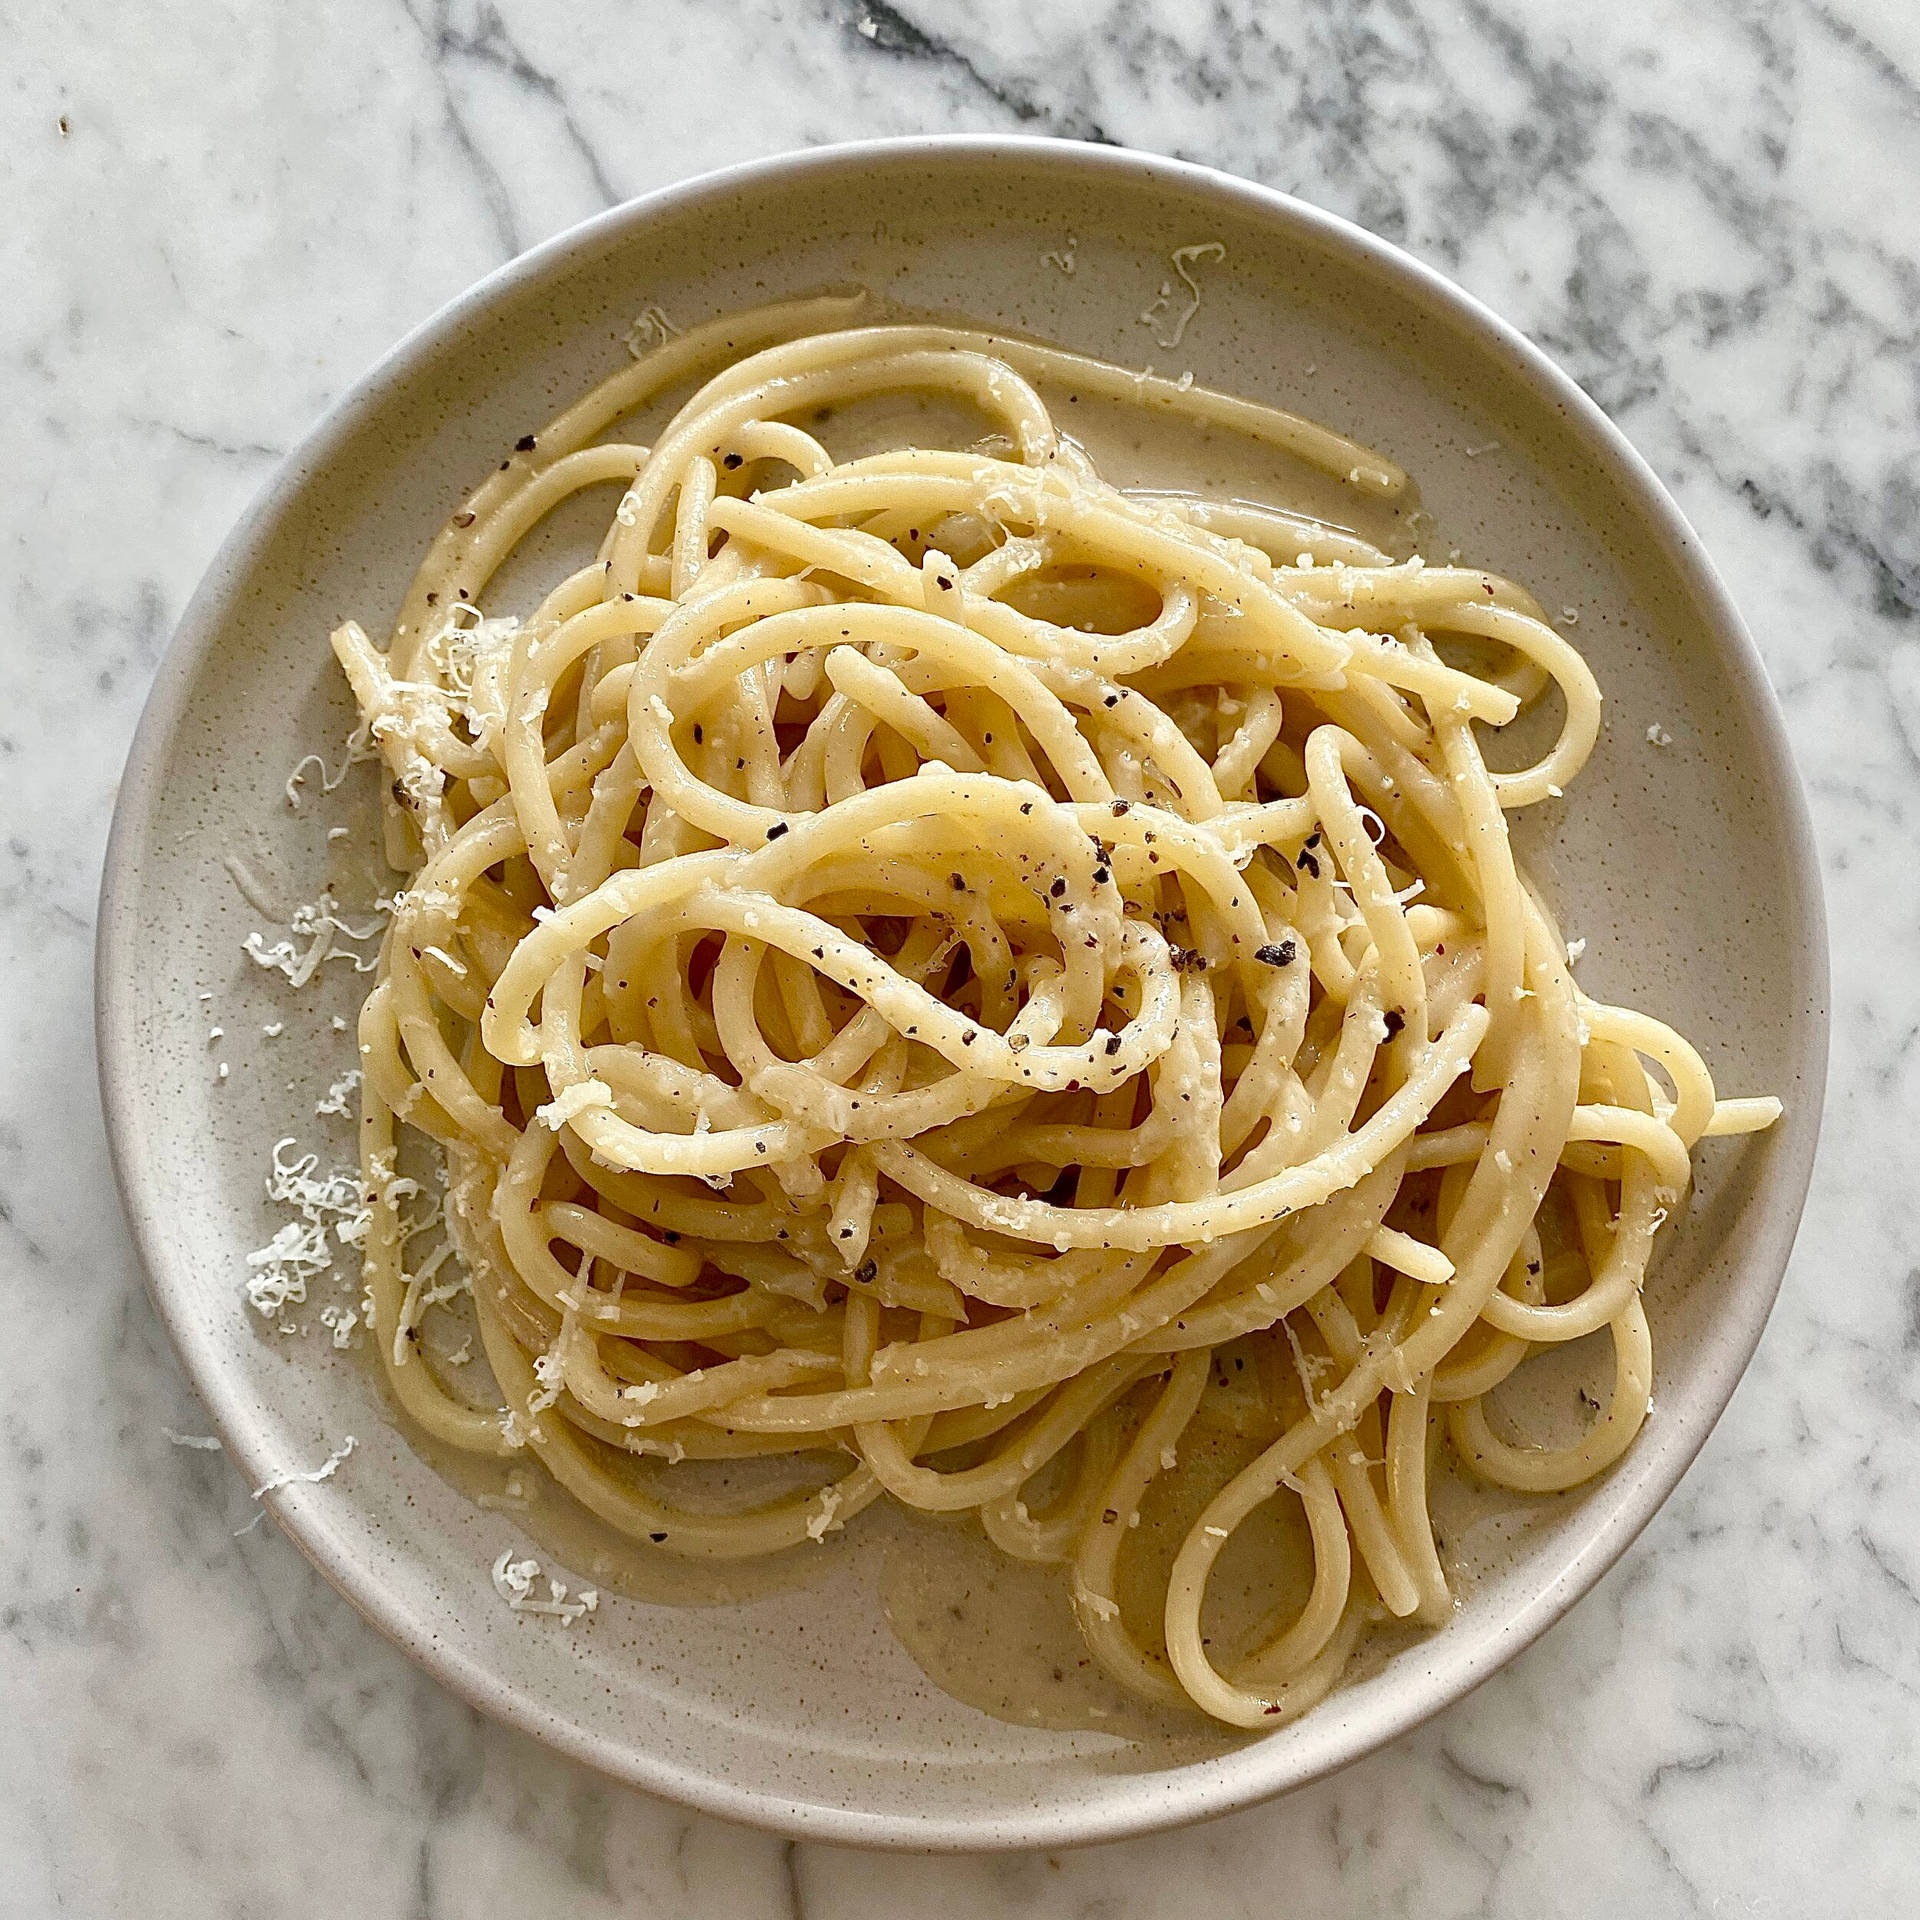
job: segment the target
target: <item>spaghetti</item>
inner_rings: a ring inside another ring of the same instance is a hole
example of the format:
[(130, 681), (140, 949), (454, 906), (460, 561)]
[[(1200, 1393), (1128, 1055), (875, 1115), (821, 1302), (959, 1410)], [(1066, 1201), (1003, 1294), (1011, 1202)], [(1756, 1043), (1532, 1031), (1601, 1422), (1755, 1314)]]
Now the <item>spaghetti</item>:
[[(1444, 1621), (1452, 1604), (1428, 1509), (1430, 1451), (1444, 1436), (1474, 1473), (1530, 1493), (1576, 1486), (1619, 1459), (1648, 1414), (1652, 1357), (1640, 1283), (1700, 1137), (1768, 1126), (1777, 1102), (1719, 1100), (1699, 1055), (1659, 1021), (1584, 996), (1547, 907), (1515, 860), (1506, 820), (1573, 779), (1601, 723), (1595, 679), (1522, 588), (1472, 569), (1393, 561), (1348, 532), (1278, 509), (1118, 491), (1057, 426), (1041, 390), (1093, 396), (1253, 438), (1381, 500), (1406, 484), (1381, 456), (1299, 417), (1038, 346), (944, 326), (869, 324), (858, 302), (825, 299), (763, 310), (671, 338), (521, 443), (432, 543), (383, 651), (350, 621), (333, 638), (390, 784), (389, 856), (407, 871), (359, 1024), (369, 1321), (397, 1398), (436, 1437), (487, 1454), (530, 1448), (566, 1491), (623, 1533), (677, 1555), (759, 1556), (823, 1537), (881, 1497), (978, 1521), (1007, 1555), (1065, 1565), (1087, 1647), (1127, 1687), (1252, 1728), (1301, 1713), (1334, 1686), (1369, 1620)], [(399, 1125), (437, 1140), (496, 1399), (477, 1406), (417, 1337), (431, 1274), (405, 1270)], [(1233, 1651), (1203, 1632), (1214, 1565), (1251, 1513), (1297, 1501), (1315, 1558), (1305, 1604)], [(1233, 1427), (1247, 1455), (1185, 1535), (1152, 1618), (1120, 1604), (1132, 1522), (1208, 1421)], [(1613, 1391), (1575, 1445), (1520, 1444), (1487, 1401), (1530, 1351), (1607, 1330)], [(609, 483), (621, 490), (597, 553), (518, 621), (479, 612), (494, 574), (562, 502)], [(874, 396), (933, 393), (985, 415), (986, 439), (838, 458), (812, 428)], [(768, 1457), (795, 1475), (752, 1507), (685, 1496), (683, 1463)], [(1480, 742), (1557, 688), (1559, 734), (1532, 765), (1493, 771)], [(691, 386), (649, 448), (617, 437), (619, 422)]]

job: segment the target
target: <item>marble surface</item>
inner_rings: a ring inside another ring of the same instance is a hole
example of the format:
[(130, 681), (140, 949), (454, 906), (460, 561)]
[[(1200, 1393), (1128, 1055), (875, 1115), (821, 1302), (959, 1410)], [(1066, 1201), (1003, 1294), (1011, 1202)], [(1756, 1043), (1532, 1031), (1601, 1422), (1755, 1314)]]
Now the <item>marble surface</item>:
[[(1920, 15), (1907, 0), (1303, 0), (1084, 0), (1069, 9), (1005, 0), (649, 0), (619, 8), (358, 0), (317, 8), (98, 2), (11, 10), (3, 40), (0, 552), (0, 942), (7, 1110), (0, 1122), (0, 1540), (0, 1913), (182, 1915), (890, 1915), (936, 1905), (980, 1916), (1897, 1913), (1920, 1903), (1920, 1268), (1920, 1022), (1913, 1009), (1920, 739)], [(781, 1843), (615, 1790), (473, 1714), (378, 1641), (270, 1526), (232, 1538), (245, 1496), (221, 1455), (171, 1446), (163, 1429), (204, 1430), (144, 1295), (109, 1178), (91, 1070), (90, 953), (98, 861), (124, 749), (167, 633), (220, 537), (285, 446), (400, 332), (511, 253), (612, 201), (737, 158), (853, 135), (960, 129), (1051, 131), (1178, 152), (1274, 183), (1359, 220), (1457, 277), (1559, 357), (1648, 454), (1740, 587), (1811, 787), (1836, 937), (1834, 1078), (1816, 1191), (1780, 1306), (1751, 1374), (1682, 1490), (1593, 1598), (1480, 1692), (1392, 1749), (1307, 1793), (1201, 1830), (1074, 1855), (920, 1862)]]

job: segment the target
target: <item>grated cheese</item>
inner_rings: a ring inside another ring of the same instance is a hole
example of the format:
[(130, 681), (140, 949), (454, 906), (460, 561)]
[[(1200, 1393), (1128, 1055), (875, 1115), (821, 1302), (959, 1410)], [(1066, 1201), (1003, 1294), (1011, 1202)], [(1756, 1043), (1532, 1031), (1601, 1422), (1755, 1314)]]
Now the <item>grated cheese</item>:
[(511, 1547), (500, 1553), (491, 1570), (493, 1587), (514, 1613), (558, 1618), (568, 1626), (597, 1611), (600, 1596), (596, 1588), (582, 1588), (576, 1597), (569, 1600), (566, 1584), (547, 1576), (547, 1596), (536, 1595), (535, 1584), (542, 1576), (541, 1564), (530, 1556), (516, 1561)]
[[(472, 1289), (470, 1275), (457, 1262), (453, 1279), (434, 1284), (436, 1274), (454, 1254), (453, 1245), (444, 1239), (411, 1274), (405, 1268), (405, 1250), (411, 1241), (445, 1223), (445, 1206), (441, 1200), (430, 1200), (417, 1214), (397, 1220), (397, 1246), (405, 1289), (392, 1339), (391, 1352), (394, 1366), (407, 1365), (412, 1335), (428, 1310)], [(417, 1196), (422, 1191), (415, 1180), (393, 1176), (391, 1156), (383, 1156), (375, 1165), (384, 1182), (382, 1190), (389, 1203), (397, 1207), (399, 1199)], [(371, 1299), (363, 1299), (363, 1313), (370, 1327), (374, 1318)]]
[[(663, 345), (681, 331), (671, 322), (658, 305), (652, 305), (642, 311), (624, 336), (624, 344), (635, 359), (642, 358), (648, 351)], [(864, 24), (860, 30), (869, 31)]]
[(249, 1304), (264, 1318), (277, 1319), (288, 1305), (306, 1302), (308, 1279), (333, 1263), (324, 1227), (288, 1222), (263, 1246), (246, 1255), (247, 1265), (254, 1270), (245, 1287)]
[(316, 1117), (333, 1115), (351, 1117), (348, 1101), (350, 1096), (360, 1088), (363, 1080), (363, 1071), (355, 1067), (340, 1075), (330, 1086), (324, 1099), (314, 1107)]
[(335, 637), (335, 647), (366, 717), (356, 737), (375, 749), (397, 748), (390, 761), (399, 793), (417, 808), (438, 804), (445, 779), (430, 748), (458, 719), (465, 722), (477, 744), (488, 747), (505, 718), (504, 678), (519, 625), (514, 618), (488, 619), (469, 601), (450, 608), (442, 625), (427, 637), (425, 651), (438, 680), (406, 680), (393, 677), (386, 659), (350, 621)]
[(271, 1478), (254, 1490), (251, 1497), (258, 1502), (267, 1494), (297, 1483), (319, 1483), (332, 1477), (340, 1466), (355, 1450), (358, 1441), (350, 1434), (344, 1437), (340, 1446), (331, 1452), (319, 1467), (309, 1470), (290, 1470)]
[(1167, 349), (1177, 348), (1202, 302), (1201, 290), (1191, 269), (1202, 261), (1217, 263), (1226, 260), (1226, 246), (1216, 240), (1175, 248), (1169, 261), (1185, 290), (1185, 300), (1177, 313), (1174, 306), (1179, 297), (1173, 280), (1164, 280), (1154, 301), (1138, 316), (1140, 324), (1148, 326), (1158, 344)]
[(248, 956), (264, 969), (281, 972), (295, 988), (306, 986), (329, 958), (348, 958), (357, 973), (373, 972), (377, 961), (337, 941), (362, 942), (378, 937), (379, 926), (360, 928), (339, 916), (339, 904), (329, 891), (323, 891), (316, 900), (298, 905), (287, 925), (292, 938), (268, 943), (264, 934), (256, 929), (248, 934), (242, 944)]
[(819, 1497), (818, 1509), (806, 1522), (806, 1532), (815, 1543), (823, 1542), (827, 1533), (843, 1525), (838, 1515), (844, 1498), (841, 1487), (836, 1484), (823, 1489)]
[(592, 1108), (613, 1108), (614, 1101), (611, 1089), (603, 1081), (588, 1079), (567, 1087), (551, 1101), (537, 1108), (536, 1119), (551, 1131), (557, 1132), (581, 1113)]
[[(426, 651), (444, 683), (444, 690), (428, 687), (421, 690), (430, 697), (437, 695), (451, 713), (464, 720), (478, 743), (488, 746), (506, 718), (506, 677), (520, 623), (516, 616), (487, 617), (471, 601), (453, 607), (444, 626), (429, 638)], [(473, 616), (469, 625), (463, 616)]]
[[(377, 758), (363, 726), (356, 726), (346, 740), (344, 753), (338, 773), (329, 775), (323, 755), (314, 752), (304, 756), (289, 773), (284, 788), (289, 807), (298, 811), (301, 804), (301, 792), (309, 768), (318, 768), (320, 776), (320, 791), (323, 796), (333, 793), (344, 783), (352, 766)], [(346, 836), (346, 828), (336, 828), (329, 831), (329, 839)]]
[(1097, 1592), (1085, 1584), (1076, 1572), (1073, 1583), (1073, 1597), (1077, 1603), (1103, 1621), (1110, 1621), (1119, 1618), (1120, 1609), (1116, 1601), (1106, 1595)]
[(296, 1208), (300, 1218), (285, 1222), (265, 1245), (245, 1256), (251, 1273), (245, 1284), (249, 1304), (266, 1319), (279, 1320), (288, 1305), (306, 1302), (309, 1281), (333, 1266), (333, 1246), (359, 1246), (371, 1223), (369, 1196), (357, 1173), (343, 1169), (318, 1178), (318, 1154), (309, 1153), (294, 1160), (285, 1156), (297, 1141), (290, 1135), (275, 1144), (266, 1185), (268, 1199)]
[(360, 1314), (351, 1307), (329, 1305), (323, 1309), (319, 1317), (322, 1325), (329, 1329), (333, 1346), (337, 1349), (346, 1349), (350, 1344), (352, 1334), (360, 1323)]
[(556, 1404), (565, 1383), (564, 1374), (556, 1343), (555, 1347), (543, 1353), (535, 1360), (533, 1370), (540, 1384), (528, 1397), (527, 1408), (528, 1415), (535, 1415)]

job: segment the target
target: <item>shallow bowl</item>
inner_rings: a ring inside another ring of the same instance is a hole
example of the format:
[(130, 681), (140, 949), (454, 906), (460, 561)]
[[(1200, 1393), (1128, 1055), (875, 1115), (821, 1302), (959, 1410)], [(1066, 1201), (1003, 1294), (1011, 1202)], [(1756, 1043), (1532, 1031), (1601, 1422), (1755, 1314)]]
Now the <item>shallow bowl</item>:
[[(612, 1775), (707, 1811), (814, 1839), (932, 1849), (1051, 1847), (1140, 1833), (1240, 1807), (1330, 1773), (1463, 1695), (1574, 1605), (1646, 1524), (1704, 1442), (1757, 1342), (1792, 1243), (1813, 1155), (1826, 1053), (1824, 922), (1804, 800), (1756, 650), (1695, 537), (1643, 461), (1570, 380), (1472, 298), (1378, 239), (1295, 200), (1203, 169), (1139, 154), (1047, 141), (960, 138), (835, 147), (728, 170), (617, 208), (518, 258), (418, 328), (350, 392), (285, 463), (223, 547), (180, 624), (143, 717), (118, 801), (102, 899), (97, 1005), (103, 1092), (119, 1179), (161, 1316), (248, 1484), (318, 1462), (349, 1432), (358, 1448), (331, 1478), (269, 1495), (278, 1522), (371, 1623), (470, 1701)], [(663, 1607), (612, 1596), (587, 1630), (510, 1614), (487, 1578), (495, 1555), (526, 1540), (513, 1511), (470, 1501), (398, 1432), (363, 1357), (334, 1353), (322, 1330), (276, 1339), (244, 1305), (245, 1257), (283, 1221), (262, 1193), (268, 1150), (285, 1135), (344, 1160), (351, 1130), (312, 1111), (351, 1055), (352, 980), (341, 966), (297, 999), (241, 951), (371, 841), (371, 807), (287, 803), (289, 770), (342, 738), (351, 719), (325, 637), (347, 611), (378, 627), (431, 533), (512, 442), (624, 358), (623, 335), (647, 308), (685, 324), (791, 293), (846, 284), (1293, 407), (1382, 448), (1414, 473), (1444, 541), (1578, 614), (1577, 636), (1608, 694), (1608, 725), (1590, 767), (1531, 849), (1570, 931), (1589, 941), (1588, 990), (1646, 1007), (1693, 1037), (1728, 1090), (1779, 1092), (1787, 1118), (1761, 1140), (1707, 1143), (1699, 1181), (1648, 1289), (1657, 1347), (1656, 1413), (1622, 1464), (1585, 1492), (1531, 1505), (1480, 1557), (1455, 1619), (1279, 1732), (1179, 1757), (1102, 1734), (1007, 1725), (933, 1687), (884, 1625), (873, 1558), (854, 1537), (793, 1588), (722, 1607)], [(1211, 240), (1199, 308), (1168, 348), (1172, 250)]]

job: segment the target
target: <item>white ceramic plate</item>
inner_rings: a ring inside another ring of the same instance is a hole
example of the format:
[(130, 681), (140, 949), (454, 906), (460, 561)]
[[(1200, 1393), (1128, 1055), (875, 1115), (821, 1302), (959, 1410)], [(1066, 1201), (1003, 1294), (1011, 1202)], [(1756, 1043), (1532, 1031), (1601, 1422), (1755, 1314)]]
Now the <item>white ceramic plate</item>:
[[(1804, 802), (1756, 652), (1693, 535), (1643, 462), (1566, 377), (1474, 301), (1391, 247), (1297, 201), (1190, 165), (1068, 143), (958, 139), (831, 148), (719, 173), (615, 210), (518, 259), (420, 327), (352, 391), (287, 462), (221, 550), (164, 660), (122, 783), (103, 891), (97, 1001), (103, 1092), (121, 1186), (162, 1316), (233, 1457), (252, 1483), (319, 1460), (348, 1432), (360, 1446), (333, 1479), (273, 1495), (276, 1517), (374, 1625), (471, 1701), (613, 1775), (706, 1810), (811, 1838), (925, 1848), (1059, 1846), (1159, 1828), (1251, 1803), (1341, 1767), (1463, 1694), (1573, 1605), (1644, 1526), (1704, 1441), (1757, 1341), (1790, 1249), (1814, 1150), (1825, 1061), (1825, 929)], [(1147, 361), (1326, 420), (1388, 451), (1415, 474), (1447, 540), (1581, 615), (1577, 635), (1609, 696), (1607, 732), (1536, 860), (1589, 954), (1589, 989), (1647, 1007), (1694, 1038), (1728, 1089), (1782, 1094), (1786, 1121), (1755, 1143), (1709, 1143), (1698, 1187), (1649, 1288), (1658, 1362), (1654, 1417), (1621, 1466), (1584, 1493), (1539, 1503), (1480, 1567), (1455, 1619), (1291, 1727), (1182, 1758), (1099, 1734), (1009, 1726), (932, 1686), (883, 1623), (876, 1543), (836, 1542), (797, 1589), (721, 1607), (660, 1607), (615, 1597), (581, 1630), (511, 1615), (488, 1583), (494, 1555), (529, 1538), (515, 1513), (473, 1503), (425, 1463), (393, 1426), (364, 1355), (335, 1355), (319, 1327), (277, 1339), (243, 1306), (244, 1257), (282, 1222), (261, 1188), (270, 1143), (287, 1134), (344, 1161), (351, 1129), (313, 1118), (318, 1092), (351, 1061), (352, 976), (337, 966), (305, 997), (245, 959), (241, 940), (359, 858), (370, 840), (371, 806), (288, 808), (282, 784), (301, 755), (340, 741), (351, 719), (325, 634), (349, 610), (377, 630), (433, 529), (514, 440), (623, 359), (622, 334), (650, 306), (682, 325), (778, 296), (848, 282), (1137, 365)], [(1176, 247), (1216, 239), (1227, 249), (1176, 352), (1142, 326)]]

